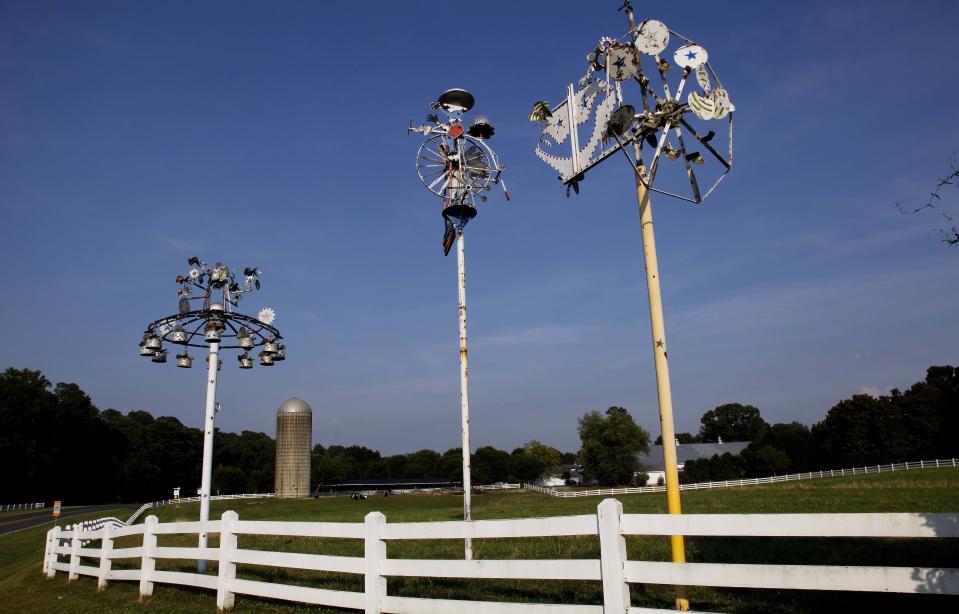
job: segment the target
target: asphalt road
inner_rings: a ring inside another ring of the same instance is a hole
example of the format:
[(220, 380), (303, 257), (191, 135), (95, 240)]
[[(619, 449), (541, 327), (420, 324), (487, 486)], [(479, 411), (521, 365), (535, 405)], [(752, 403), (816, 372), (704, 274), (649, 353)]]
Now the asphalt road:
[[(25, 529), (43, 525), (53, 525), (52, 506), (41, 510), (26, 511), (12, 515), (0, 516), (0, 535), (3, 535)], [(85, 515), (102, 511), (105, 515), (117, 515), (115, 514), (106, 514), (107, 511), (130, 511), (120, 520), (124, 520), (137, 508), (122, 506), (115, 505), (103, 505), (68, 507), (62, 508), (59, 521), (61, 525), (69, 523), (65, 521), (71, 517)]]

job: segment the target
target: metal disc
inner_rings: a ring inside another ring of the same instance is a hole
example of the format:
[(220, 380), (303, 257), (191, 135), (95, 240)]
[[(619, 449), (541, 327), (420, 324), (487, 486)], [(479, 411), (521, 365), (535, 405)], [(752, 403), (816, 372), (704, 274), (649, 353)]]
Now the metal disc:
[(674, 54), (674, 61), (680, 66), (684, 68), (696, 69), (704, 64), (708, 61), (708, 53), (703, 47), (693, 44), (685, 45), (676, 50)]
[(716, 108), (713, 99), (712, 93), (701, 95), (694, 91), (689, 93), (688, 100), (689, 108), (693, 111), (695, 115), (701, 119), (706, 120), (713, 119), (715, 116)]
[(631, 105), (623, 105), (612, 113), (608, 122), (606, 132), (610, 135), (623, 136), (635, 122), (635, 108)]
[(714, 107), (713, 117), (717, 119), (721, 119), (727, 116), (732, 109), (731, 99), (727, 91), (721, 87), (717, 87), (711, 92), (711, 96)]
[(630, 79), (638, 73), (638, 64), (635, 51), (631, 46), (623, 45), (614, 45), (608, 49), (608, 62), (607, 69), (610, 77), (617, 81), (624, 81)]
[(458, 88), (453, 88), (442, 93), (438, 98), (438, 102), (441, 107), (448, 111), (461, 111), (465, 112), (470, 110), (475, 103), (475, 99), (468, 91)]
[(702, 65), (697, 68), (696, 73), (697, 80), (700, 86), (704, 92), (708, 93), (711, 89), (711, 83), (708, 72), (705, 65)]
[(635, 43), (637, 49), (641, 52), (650, 55), (655, 55), (661, 53), (668, 45), (670, 37), (669, 30), (665, 24), (657, 20), (646, 20), (640, 24), (637, 37)]

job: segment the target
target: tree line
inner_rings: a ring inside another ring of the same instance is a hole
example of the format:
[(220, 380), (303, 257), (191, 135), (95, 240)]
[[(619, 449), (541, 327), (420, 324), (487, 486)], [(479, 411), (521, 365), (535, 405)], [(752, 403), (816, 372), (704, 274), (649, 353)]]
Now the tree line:
[[(155, 417), (140, 409), (124, 414), (114, 409), (99, 410), (76, 383), (52, 384), (40, 371), (8, 369), (0, 375), (0, 464), (4, 469), (4, 487), (0, 492), (0, 502), (17, 503), (61, 499), (72, 504), (123, 501), (146, 501), (170, 498), (175, 487), (181, 487), (181, 496), (193, 496), (199, 486), (202, 458), (202, 430), (189, 427), (173, 416)], [(461, 448), (454, 448), (441, 453), (431, 450), (385, 456), (364, 446), (318, 445), (313, 447), (311, 485), (332, 484), (352, 479), (435, 478), (462, 481)], [(212, 485), (213, 494), (272, 492), (274, 486), (275, 440), (265, 433), (246, 431), (237, 434), (215, 430)], [(558, 450), (534, 440), (510, 452), (490, 446), (479, 447), (472, 455), (472, 476), (475, 484), (534, 480), (553, 466), (573, 463), (576, 454)]]
[(751, 441), (750, 445), (737, 457), (729, 454), (685, 463), (683, 481), (694, 482), (768, 476), (819, 470), (857, 467), (959, 456), (959, 442), (956, 437), (959, 420), (959, 369), (949, 366), (933, 366), (928, 369), (924, 380), (916, 383), (904, 391), (894, 389), (885, 395), (874, 396), (858, 394), (842, 401), (830, 409), (822, 420), (810, 427), (797, 422), (770, 424), (763, 420), (757, 407), (734, 404), (723, 405), (703, 415), (699, 434), (682, 433), (677, 436), (681, 443), (728, 441)]
[[(146, 411), (99, 410), (76, 383), (52, 383), (38, 371), (9, 369), (0, 374), (0, 461), (5, 477), (0, 502), (48, 501), (57, 498), (73, 503), (144, 501), (169, 498), (174, 487), (181, 487), (183, 496), (193, 495), (199, 485), (203, 433), (170, 416), (154, 417)], [(685, 481), (728, 479), (956, 456), (959, 448), (955, 437), (959, 404), (959, 368), (930, 366), (925, 379), (903, 392), (896, 390), (878, 397), (855, 395), (838, 403), (812, 429), (797, 422), (769, 425), (753, 405), (725, 404), (703, 414), (698, 434), (678, 433), (680, 442), (751, 441), (741, 456), (726, 455), (685, 463)], [(579, 419), (580, 451), (566, 453), (534, 440), (509, 452), (488, 445), (478, 448), (471, 456), (473, 484), (532, 481), (551, 468), (580, 461), (584, 478), (606, 485), (635, 483), (639, 453), (648, 451), (649, 436), (623, 407), (611, 407), (603, 413), (591, 410)], [(430, 450), (385, 456), (364, 446), (316, 445), (312, 451), (312, 485), (333, 484), (351, 479), (461, 479), (461, 450), (455, 447), (442, 453)], [(214, 437), (213, 493), (272, 492), (276, 443), (268, 434), (255, 432), (227, 433), (217, 430)]]

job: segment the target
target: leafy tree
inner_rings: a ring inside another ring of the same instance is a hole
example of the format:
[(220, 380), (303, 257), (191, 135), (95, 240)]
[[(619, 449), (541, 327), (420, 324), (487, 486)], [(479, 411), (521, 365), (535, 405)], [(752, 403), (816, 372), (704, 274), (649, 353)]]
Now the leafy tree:
[(547, 473), (550, 468), (560, 465), (562, 461), (562, 455), (558, 449), (544, 444), (536, 440), (530, 440), (523, 445), (524, 450), (534, 459), (539, 467), (539, 474), (534, 479), (541, 477)]
[(698, 437), (701, 442), (717, 442), (720, 438), (724, 441), (753, 441), (762, 436), (768, 428), (768, 424), (762, 419), (759, 409), (753, 406), (736, 403), (732, 403), (719, 406), (707, 412), (701, 417), (701, 426)]
[(710, 458), (687, 461), (684, 465), (683, 471), (681, 476), (684, 483), (691, 483), (738, 479), (744, 477), (746, 473), (745, 469), (746, 463), (740, 455), (735, 455), (728, 452), (721, 455), (714, 455)]
[(513, 482), (531, 482), (542, 476), (545, 467), (542, 461), (529, 452), (526, 447), (520, 447), (513, 450), (510, 456), (508, 481)]
[(649, 434), (635, 423), (628, 411), (621, 407), (610, 407), (604, 415), (596, 411), (588, 412), (579, 419), (578, 431), (582, 444), (580, 455), (584, 465), (584, 472), (588, 479), (595, 479), (605, 485), (632, 484), (634, 473), (639, 469), (638, 454), (649, 451)]
[[(742, 454), (747, 466), (746, 472), (749, 477), (764, 477), (772, 474), (770, 470), (775, 469), (772, 473), (797, 473), (811, 470), (819, 466), (815, 442), (809, 428), (799, 422), (773, 424), (763, 436), (751, 443)], [(781, 465), (779, 458), (775, 467), (771, 467), (768, 453), (756, 456), (757, 451), (766, 447), (782, 450), (788, 460), (784, 469)]]
[(784, 474), (789, 472), (790, 464), (790, 460), (785, 451), (770, 445), (764, 445), (754, 450), (751, 450), (749, 454), (744, 454), (754, 477), (764, 477), (779, 474)]
[(509, 453), (491, 446), (483, 446), (476, 450), (471, 459), (473, 480), (478, 484), (491, 484), (497, 482), (507, 481), (509, 477), (510, 465), (510, 457)]

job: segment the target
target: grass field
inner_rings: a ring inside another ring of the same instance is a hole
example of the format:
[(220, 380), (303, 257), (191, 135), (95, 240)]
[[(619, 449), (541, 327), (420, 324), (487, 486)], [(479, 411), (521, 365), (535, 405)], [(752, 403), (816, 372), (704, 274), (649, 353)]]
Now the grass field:
[[(685, 513), (893, 512), (959, 512), (959, 469), (931, 469), (683, 493)], [(114, 582), (105, 592), (96, 593), (94, 578), (68, 583), (64, 573), (49, 581), (40, 574), (45, 526), (0, 538), (0, 594), (5, 595), (1, 610), (32, 612), (127, 612), (139, 607), (151, 612), (215, 611), (213, 593), (156, 585), (154, 596), (140, 604), (134, 583)], [(688, 560), (698, 562), (742, 562), (959, 567), (958, 540), (830, 540), (761, 538), (688, 538)], [(243, 519), (361, 521), (368, 511), (382, 511), (389, 521), (453, 520), (461, 517), (461, 498), (453, 496), (397, 496), (356, 501), (346, 498), (295, 501), (243, 500), (213, 502), (211, 518), (231, 508)], [(958, 600), (952, 597), (690, 588), (691, 607), (700, 611), (745, 612), (901, 611), (905, 608), (956, 608)], [(390, 594), (465, 599), (566, 603), (600, 603), (601, 588), (598, 582), (482, 581), (409, 579), (389, 579)], [(594, 513), (602, 497), (561, 499), (524, 491), (474, 495), (473, 512), (475, 519), (549, 516)], [(599, 548), (597, 538), (475, 540), (476, 558), (598, 558)], [(242, 548), (362, 556), (363, 544), (358, 540), (250, 537), (240, 537)], [(239, 577), (346, 590), (363, 590), (361, 576), (240, 566)], [(462, 558), (461, 541), (390, 542), (388, 556), (406, 558)], [(634, 560), (669, 560), (666, 538), (629, 538), (627, 555)], [(669, 608), (672, 601), (671, 586), (635, 585), (632, 594), (633, 605)], [(665, 513), (665, 497), (660, 493), (619, 496), (626, 513)], [(238, 596), (236, 612), (292, 612), (318, 609)], [(154, 510), (161, 522), (196, 519), (197, 503)], [(161, 536), (160, 545), (195, 545), (195, 537)], [(190, 571), (193, 567), (185, 561), (158, 561), (158, 568)], [(138, 545), (138, 539), (131, 537), (116, 546)]]

